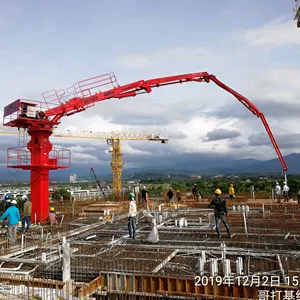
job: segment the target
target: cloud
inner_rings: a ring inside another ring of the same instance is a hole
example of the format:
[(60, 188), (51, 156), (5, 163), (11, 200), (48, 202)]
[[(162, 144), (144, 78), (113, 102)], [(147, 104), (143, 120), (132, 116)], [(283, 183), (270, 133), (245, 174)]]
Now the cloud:
[(247, 145), (247, 143), (242, 141), (230, 141), (232, 142), (228, 143), (228, 147), (232, 149), (238, 149), (245, 148)]
[[(287, 133), (283, 134), (276, 134), (275, 137), (278, 144), (281, 149), (289, 149), (293, 148), (298, 149), (300, 145), (300, 133), (297, 134), (293, 133)], [(257, 134), (252, 134), (248, 139), (248, 145), (257, 147), (258, 146), (270, 146), (271, 144), (269, 137), (264, 133), (255, 133)]]
[(148, 151), (143, 151), (136, 148), (134, 148), (130, 145), (127, 143), (123, 142), (122, 146), (122, 150), (124, 154), (143, 155), (141, 156), (148, 155), (152, 155), (152, 153)]
[(299, 31), (295, 25), (295, 22), (292, 20), (285, 23), (281, 18), (271, 22), (267, 24), (262, 27), (250, 29), (245, 30), (245, 33), (243, 38), (246, 43), (246, 46), (256, 48), (264, 48), (269, 50), (281, 47), (289, 46), (294, 45), (296, 46), (300, 44)]
[(203, 137), (202, 141), (206, 142), (222, 140), (231, 139), (235, 138), (240, 136), (242, 134), (239, 132), (234, 130), (230, 130), (219, 128), (213, 130), (208, 132), (204, 138)]
[(152, 51), (145, 53), (140, 53), (125, 55), (118, 58), (116, 63), (124, 68), (133, 69), (141, 69), (159, 67), (161, 64), (178, 63), (176, 64), (193, 62), (195, 61), (210, 60), (214, 58), (216, 63), (221, 62), (223, 63), (231, 57), (226, 55), (218, 53), (213, 49), (206, 48), (202, 47), (190, 47), (182, 46), (184, 47), (163, 48)]
[[(173, 140), (176, 139), (184, 139), (188, 137), (188, 135), (187, 134), (180, 131), (168, 131), (168, 135), (167, 133), (166, 137)], [(163, 135), (160, 136), (163, 137)]]

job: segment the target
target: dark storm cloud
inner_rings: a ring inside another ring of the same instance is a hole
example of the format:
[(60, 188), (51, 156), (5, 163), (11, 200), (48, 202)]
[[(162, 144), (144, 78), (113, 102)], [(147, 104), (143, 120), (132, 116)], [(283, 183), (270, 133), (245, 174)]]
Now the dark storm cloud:
[[(277, 134), (276, 133), (275, 138), (278, 144), (281, 149), (286, 149), (298, 147), (300, 146), (300, 134)], [(254, 134), (250, 136), (249, 135), (248, 142), (249, 146), (267, 146), (271, 145), (271, 141), (266, 133), (257, 133), (259, 134)]]
[[(257, 108), (267, 117), (286, 118), (295, 117), (299, 117), (300, 106), (299, 102), (290, 103), (284, 102), (278, 102), (263, 100), (255, 100), (254, 103)], [(215, 117), (225, 119), (231, 118), (235, 118), (246, 119), (253, 118), (253, 114), (245, 107), (239, 103), (232, 103), (207, 112), (205, 114), (210, 117)]]
[(82, 113), (83, 116), (98, 116), (115, 124), (130, 125), (139, 125), (143, 126), (150, 125), (156, 125), (161, 126), (172, 123), (174, 121), (188, 122), (195, 117), (203, 115), (202, 111), (206, 104), (193, 97), (186, 99), (186, 97), (179, 101), (174, 101), (174, 103), (165, 102), (162, 98), (162, 100), (153, 99), (146, 94), (144, 98), (137, 98), (139, 99), (132, 98), (120, 100), (118, 99), (111, 99), (95, 106), (94, 108)]
[(230, 130), (219, 128), (208, 132), (204, 138), (201, 140), (205, 142), (223, 140), (228, 139), (232, 139), (240, 136), (242, 134), (239, 132), (234, 130)]
[(244, 148), (248, 145), (244, 142), (238, 141), (233, 141), (229, 143), (228, 146), (229, 148), (234, 149), (239, 149)]

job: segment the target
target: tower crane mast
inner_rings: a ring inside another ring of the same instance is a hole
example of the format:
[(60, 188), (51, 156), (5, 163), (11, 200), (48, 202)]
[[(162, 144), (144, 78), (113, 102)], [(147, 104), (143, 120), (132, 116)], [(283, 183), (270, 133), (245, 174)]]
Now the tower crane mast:
[[(114, 98), (122, 99), (123, 98), (134, 97), (140, 94), (152, 92), (153, 88), (157, 88), (163, 86), (192, 82), (205, 83), (213, 82), (220, 87), (231, 94), (249, 110), (256, 116), (261, 119), (269, 137), (282, 165), (284, 174), (288, 169), (277, 143), (262, 112), (251, 102), (246, 98), (217, 79), (216, 76), (207, 72), (192, 73), (137, 81), (124, 85), (118, 85), (117, 80), (114, 73), (110, 73), (80, 81), (75, 84), (66, 90), (55, 90), (49, 91), (43, 94), (44, 102), (37, 102), (19, 99), (8, 105), (4, 109), (4, 115), (3, 124), (7, 126), (21, 128), (28, 128), (28, 133), (31, 137), (31, 141), (27, 145), (28, 150), (32, 153), (28, 164), (23, 163), (24, 156), (21, 149), (17, 150), (18, 163), (11, 167), (31, 170), (31, 184), (34, 213), (36, 213), (38, 220), (46, 220), (49, 206), (48, 199), (49, 170), (70, 167), (69, 163), (64, 164), (61, 162), (69, 161), (70, 157), (70, 153), (65, 149), (54, 151), (54, 157), (48, 156), (52, 150), (52, 146), (49, 140), (54, 128), (59, 124), (62, 117), (71, 115), (83, 111), (88, 108), (93, 106), (98, 102)], [(8, 150), (8, 156), (14, 149), (12, 148)], [(67, 153), (66, 158), (63, 153)], [(106, 87), (110, 84), (110, 88)]]

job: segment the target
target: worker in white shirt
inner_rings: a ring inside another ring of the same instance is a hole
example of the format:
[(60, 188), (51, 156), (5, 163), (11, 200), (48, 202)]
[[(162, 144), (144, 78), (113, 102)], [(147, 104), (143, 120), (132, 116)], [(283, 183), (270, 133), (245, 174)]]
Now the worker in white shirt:
[(285, 200), (283, 201), (288, 202), (289, 200), (289, 195), (288, 191), (289, 193), (289, 188), (286, 183), (287, 182), (284, 182), (283, 191), (283, 196)]
[(281, 201), (281, 188), (278, 182), (276, 182), (276, 186), (275, 190), (276, 194), (276, 198), (277, 198), (279, 204)]
[(136, 235), (136, 221), (137, 211), (136, 202), (134, 198), (134, 194), (130, 192), (129, 196), (128, 201), (129, 199), (129, 205), (128, 222), (128, 226), (129, 236), (134, 239), (135, 239)]

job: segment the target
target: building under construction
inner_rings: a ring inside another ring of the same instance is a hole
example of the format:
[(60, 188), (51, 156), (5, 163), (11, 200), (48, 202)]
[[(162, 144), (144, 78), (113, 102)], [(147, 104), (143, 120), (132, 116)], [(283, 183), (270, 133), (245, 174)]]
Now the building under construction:
[(294, 204), (275, 204), (275, 200), (258, 200), (236, 199), (229, 206), (229, 223), (232, 229), (233, 237), (216, 238), (213, 210), (207, 208), (207, 200), (199, 202), (184, 199), (180, 204), (170, 206), (163, 198), (150, 201), (150, 211), (139, 210), (136, 240), (129, 238), (127, 226), (127, 203), (99, 202), (54, 204), (59, 217), (58, 225), (34, 225), (29, 233), (25, 235), (18, 234), (17, 246), (9, 247), (6, 240), (1, 241), (0, 271), (1, 291), (1, 299), (266, 299), (262, 295), (276, 295), (276, 299), (298, 299), (296, 298), (282, 298), (286, 293), (299, 294), (300, 267), (299, 206)]

